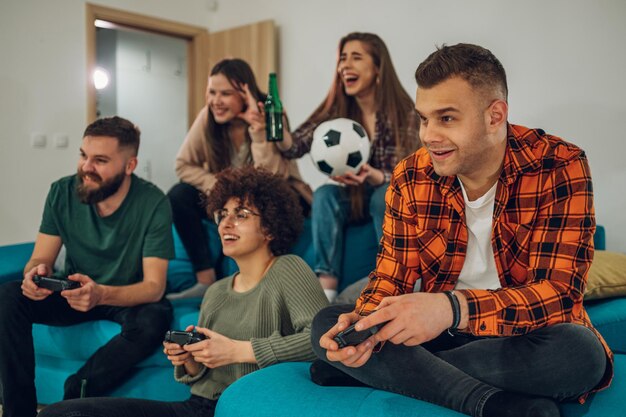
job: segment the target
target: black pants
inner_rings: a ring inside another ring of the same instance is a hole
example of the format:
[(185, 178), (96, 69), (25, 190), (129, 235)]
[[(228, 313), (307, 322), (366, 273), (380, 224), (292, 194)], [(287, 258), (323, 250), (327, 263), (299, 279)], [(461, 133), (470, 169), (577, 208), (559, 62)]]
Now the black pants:
[(180, 402), (169, 402), (124, 398), (89, 398), (66, 401), (50, 405), (42, 410), (38, 417), (213, 417), (217, 401), (196, 396), (192, 396), (188, 400)]
[(182, 182), (175, 185), (169, 190), (168, 195), (172, 209), (173, 221), (182, 243), (191, 261), (194, 271), (201, 271), (214, 267), (211, 258), (209, 247), (209, 239), (205, 228), (201, 221), (208, 218), (205, 206), (205, 194), (201, 192), (191, 185)]
[(96, 320), (109, 320), (119, 323), (122, 327), (122, 331), (94, 353), (80, 369), (66, 380), (64, 398), (76, 398), (80, 396), (81, 380), (87, 380), (87, 396), (105, 395), (127, 378), (135, 365), (153, 353), (161, 344), (165, 333), (169, 327), (173, 316), (172, 307), (168, 300), (131, 307), (98, 306), (87, 312), (80, 312), (71, 308), (63, 297), (56, 293), (40, 301), (32, 301), (22, 294), (19, 280), (0, 285), (0, 377), (3, 390), (3, 417), (31, 417), (36, 415), (36, 396), (34, 383), (35, 371), (35, 361), (32, 332), (32, 323), (38, 323), (56, 326), (66, 326)]
[(418, 346), (408, 347), (387, 342), (380, 352), (372, 354), (367, 363), (357, 368), (347, 367), (338, 362), (329, 362), (326, 357), (326, 351), (319, 346), (319, 338), (336, 323), (339, 314), (354, 310), (354, 305), (329, 306), (320, 311), (314, 319), (311, 332), (313, 347), (318, 357), (332, 366), (317, 362), (310, 368), (314, 382), (331, 385), (336, 381), (339, 385), (351, 385), (349, 379), (355, 379), (354, 385), (364, 385), (401, 394), (443, 406), (468, 415), (481, 416), (485, 401), (496, 392), (503, 390), (532, 395), (551, 397), (558, 400), (574, 398), (594, 388), (604, 374), (606, 365), (606, 355), (600, 342), (592, 331), (580, 325), (567, 323), (544, 327), (522, 336), (482, 338), (462, 335), (452, 336), (445, 332), (432, 341)]

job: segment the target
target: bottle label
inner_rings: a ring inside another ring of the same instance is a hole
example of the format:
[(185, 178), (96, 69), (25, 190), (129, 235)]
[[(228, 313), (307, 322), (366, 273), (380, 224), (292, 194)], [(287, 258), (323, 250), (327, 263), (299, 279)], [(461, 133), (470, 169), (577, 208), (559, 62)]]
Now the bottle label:
[(266, 110), (266, 141), (283, 141), (283, 129), (282, 112), (276, 112)]

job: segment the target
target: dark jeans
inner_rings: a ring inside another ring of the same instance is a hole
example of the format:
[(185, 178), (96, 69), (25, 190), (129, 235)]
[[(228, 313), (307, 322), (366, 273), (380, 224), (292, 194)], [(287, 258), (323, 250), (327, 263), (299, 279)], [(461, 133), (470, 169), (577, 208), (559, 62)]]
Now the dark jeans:
[(56, 326), (66, 326), (96, 320), (109, 320), (121, 324), (122, 331), (94, 353), (80, 369), (66, 380), (64, 399), (76, 398), (80, 396), (81, 380), (87, 380), (87, 396), (105, 395), (128, 377), (134, 365), (153, 353), (161, 344), (165, 333), (169, 327), (173, 316), (171, 304), (167, 300), (131, 307), (98, 306), (87, 312), (80, 312), (72, 309), (64, 298), (55, 293), (41, 301), (33, 301), (22, 295), (20, 286), (22, 281), (13, 281), (0, 286), (0, 358), (0, 374), (3, 390), (3, 417), (30, 417), (36, 415), (36, 396), (34, 383), (35, 371), (35, 361), (32, 332), (32, 323), (38, 323)]
[(53, 404), (46, 407), (39, 413), (38, 417), (164, 417), (213, 417), (217, 401), (197, 396), (192, 396), (188, 400), (180, 402), (169, 402), (124, 398), (88, 398), (65, 401)]
[(169, 190), (168, 195), (172, 209), (173, 221), (179, 236), (188, 255), (195, 272), (208, 269), (214, 266), (212, 262), (209, 247), (209, 239), (205, 228), (202, 223), (202, 220), (207, 219), (208, 215), (205, 209), (205, 195), (193, 186), (182, 182), (175, 185)]
[[(320, 359), (332, 364), (333, 368), (312, 365), (313, 380), (337, 379), (344, 383), (350, 377), (368, 386), (397, 393), (443, 406), (471, 416), (481, 416), (485, 401), (496, 392), (502, 390), (539, 396), (545, 396), (560, 400), (576, 397), (594, 388), (599, 382), (605, 371), (606, 357), (602, 345), (593, 332), (582, 326), (574, 324), (560, 324), (542, 328), (522, 336), (484, 338), (460, 335), (452, 336), (445, 332), (435, 339), (420, 346), (408, 347), (387, 342), (380, 352), (373, 354), (367, 363), (358, 368), (347, 367), (337, 362), (329, 362), (326, 357), (326, 351), (319, 346), (319, 337), (336, 323), (339, 314), (353, 310), (353, 305), (329, 306), (320, 311), (314, 319), (311, 334), (314, 350)], [(344, 376), (323, 374), (334, 372), (334, 368), (342, 371)]]

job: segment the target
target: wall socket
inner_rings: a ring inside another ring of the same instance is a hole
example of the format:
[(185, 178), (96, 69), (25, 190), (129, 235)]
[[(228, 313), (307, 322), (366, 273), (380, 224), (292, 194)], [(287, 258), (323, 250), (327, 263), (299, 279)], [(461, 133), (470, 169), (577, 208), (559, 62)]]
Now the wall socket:
[(36, 148), (42, 148), (46, 147), (47, 140), (47, 136), (43, 133), (39, 132), (35, 132), (31, 133), (31, 147)]
[(59, 149), (64, 148), (68, 148), (69, 144), (69, 137), (67, 134), (63, 133), (58, 133), (54, 135), (54, 146)]

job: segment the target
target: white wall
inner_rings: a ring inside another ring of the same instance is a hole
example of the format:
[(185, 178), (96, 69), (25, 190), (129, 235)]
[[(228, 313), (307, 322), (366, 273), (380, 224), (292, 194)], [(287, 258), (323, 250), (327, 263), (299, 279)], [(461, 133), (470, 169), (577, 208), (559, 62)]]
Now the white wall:
[[(624, 70), (626, 66), (626, 3), (622, 0), (473, 0), (449, 0), (445, 2), (406, 0), (328, 0), (306, 1), (272, 0), (220, 0), (218, 10), (211, 14), (210, 29), (214, 31), (265, 19), (274, 19), (280, 30), (280, 95), (294, 125), (303, 121), (321, 101), (330, 85), (334, 66), (337, 43), (340, 37), (351, 31), (374, 31), (385, 40), (403, 84), (412, 97), (415, 91), (414, 70), (441, 43), (471, 42), (487, 47), (499, 58), (507, 70), (510, 93), (510, 121), (532, 127), (539, 127), (578, 145), (587, 151), (594, 179), (596, 216), (598, 222), (608, 228), (607, 243), (610, 250), (626, 252), (626, 193), (619, 191), (626, 188), (626, 140), (621, 123), (626, 120), (626, 84)], [(312, 184), (317, 186), (323, 179), (306, 156), (300, 165), (304, 175), (313, 179)]]
[[(86, 73), (85, 0), (27, 0), (13, 1), (1, 0), (0, 5), (0, 132), (0, 245), (34, 240), (39, 225), (43, 204), (50, 184), (59, 177), (75, 172), (79, 146), (87, 120), (86, 97)], [(175, 2), (168, 0), (92, 0), (100, 5), (122, 9), (142, 14), (206, 27), (209, 17), (206, 0), (183, 0)], [(42, 132), (48, 136), (48, 145), (40, 150), (30, 147), (31, 132)], [(69, 135), (69, 148), (57, 150), (52, 143), (52, 138), (57, 132)]]
[(187, 84), (187, 44), (185, 40), (151, 33), (118, 31), (116, 56), (117, 100), (117, 113), (138, 125), (141, 130), (141, 142), (138, 167), (135, 171), (137, 175), (152, 182), (166, 193), (178, 180), (174, 168), (175, 158), (188, 130)]
[[(300, 123), (321, 101), (331, 82), (338, 38), (352, 30), (377, 32), (387, 43), (401, 80), (412, 96), (415, 89), (413, 74), (418, 64), (440, 43), (474, 42), (490, 48), (509, 72), (511, 121), (533, 127), (540, 127), (579, 145), (587, 151), (594, 177), (597, 221), (608, 227), (608, 249), (626, 252), (626, 193), (618, 191), (626, 186), (626, 141), (619, 127), (626, 118), (624, 69), (626, 65), (626, 3), (621, 0), (527, 0), (520, 2), (509, 0), (451, 0), (444, 2), (405, 0), (320, 0), (307, 2), (290, 0), (218, 0), (217, 11), (207, 12), (208, 0), (189, 0), (174, 2), (163, 0), (106, 0), (99, 3), (155, 16), (206, 26), (213, 31), (272, 18), (280, 28), (280, 75), (281, 96), (294, 125)], [(31, 240), (35, 235), (44, 199), (51, 181), (74, 170), (76, 151), (86, 119), (84, 21), (83, 1), (69, 0), (0, 1), (0, 48), (3, 64), (0, 71), (0, 244)], [(68, 150), (29, 148), (29, 134), (34, 131), (70, 133), (71, 142)], [(319, 185), (323, 178), (306, 159), (301, 165), (313, 185)]]

